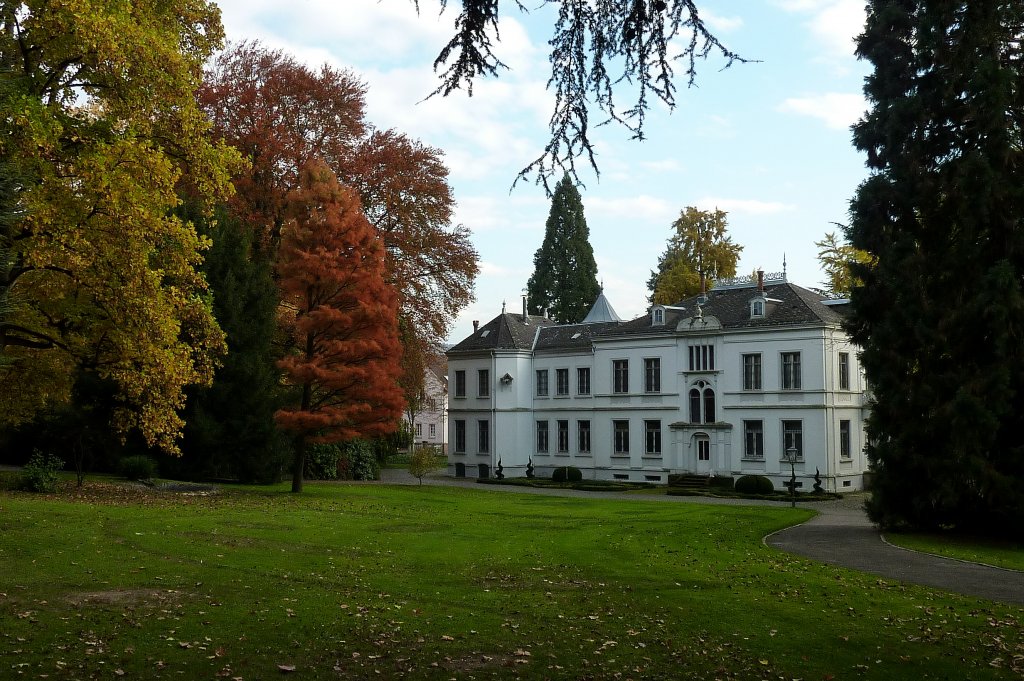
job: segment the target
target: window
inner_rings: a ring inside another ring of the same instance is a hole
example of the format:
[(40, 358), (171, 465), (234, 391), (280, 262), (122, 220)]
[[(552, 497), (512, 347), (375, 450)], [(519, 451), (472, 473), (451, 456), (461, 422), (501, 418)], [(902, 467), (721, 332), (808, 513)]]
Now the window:
[(557, 436), (558, 440), (557, 444), (559, 453), (568, 453), (569, 449), (569, 420), (557, 420)]
[(764, 455), (763, 442), (763, 422), (759, 420), (743, 420), (744, 438), (744, 449), (743, 454), (744, 458), (755, 459), (762, 459)]
[(485, 369), (480, 369), (478, 372), (478, 397), (488, 397), (490, 384), (489, 381), (489, 370)]
[(436, 424), (432, 423), (430, 424), (429, 425), (429, 437), (434, 438), (436, 437)]
[(478, 421), (478, 453), (485, 453), (489, 452), (489, 421)]
[(652, 393), (656, 393), (660, 392), (660, 358), (648, 358), (644, 359), (645, 381), (645, 392)]
[(537, 449), (537, 453), (548, 453), (548, 440), (549, 430), (547, 421), (536, 421)]
[(851, 441), (851, 420), (840, 420), (839, 426), (840, 448), (840, 455), (844, 458), (849, 458), (852, 456)]
[(569, 393), (569, 371), (566, 367), (560, 369), (556, 369), (556, 394), (560, 396), (567, 396)]
[(420, 423), (416, 423), (415, 426), (415, 435), (418, 439), (422, 437), (422, 424)]
[(628, 386), (628, 360), (613, 360), (613, 392), (618, 393), (627, 393), (629, 389)]
[(714, 423), (716, 420), (715, 395), (713, 390), (709, 386), (703, 390), (704, 422), (707, 423)]
[(782, 420), (783, 438), (783, 447), (784, 453), (792, 447), (796, 449), (798, 461), (803, 459), (802, 442), (802, 421), (796, 421)]
[(653, 325), (664, 325), (664, 308), (655, 308), (653, 311), (653, 318), (652, 316)]
[(613, 420), (613, 426), (614, 446), (613, 453), (617, 455), (628, 455), (629, 451), (629, 420)]
[(841, 352), (839, 355), (839, 388), (842, 390), (850, 390), (850, 370), (849, 353)]
[(742, 354), (743, 386), (744, 390), (762, 390), (762, 367), (761, 356), (758, 352), (757, 354)]
[(801, 389), (801, 357), (799, 352), (787, 352), (782, 354), (782, 389), (787, 390), (797, 390)]
[(577, 391), (579, 395), (589, 395), (591, 391), (590, 384), (590, 371), (589, 367), (577, 368)]
[(751, 318), (760, 318), (764, 317), (765, 313), (765, 301), (760, 299), (756, 299), (751, 302)]
[(466, 422), (463, 420), (457, 420), (454, 422), (455, 428), (455, 443), (454, 445), (456, 453), (466, 453)]
[(546, 396), (549, 394), (548, 379), (548, 370), (536, 370), (536, 396)]
[(698, 461), (706, 462), (710, 461), (710, 441), (707, 437), (703, 437), (697, 440), (698, 457)]
[(689, 415), (691, 423), (713, 423), (716, 419), (716, 414), (715, 395), (713, 390), (707, 382), (703, 381), (699, 381), (694, 388), (689, 391)]
[(660, 456), (662, 452), (661, 445), (661, 424), (660, 420), (645, 420), (645, 454), (649, 456)]
[(460, 398), (466, 397), (466, 374), (465, 370), (457, 370), (455, 373), (455, 397)]
[(713, 345), (694, 345), (689, 347), (689, 371), (711, 371), (715, 370), (715, 354)]
[(578, 451), (581, 453), (590, 453), (591, 449), (591, 425), (589, 420), (578, 420)]

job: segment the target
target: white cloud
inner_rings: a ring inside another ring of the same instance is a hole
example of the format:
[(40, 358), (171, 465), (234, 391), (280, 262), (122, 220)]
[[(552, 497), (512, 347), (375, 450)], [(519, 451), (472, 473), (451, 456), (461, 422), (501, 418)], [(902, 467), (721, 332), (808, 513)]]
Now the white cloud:
[(729, 17), (718, 15), (706, 9), (702, 9), (700, 15), (703, 20), (713, 29), (718, 32), (726, 32), (735, 30), (743, 26), (743, 18), (736, 16)]
[(592, 214), (600, 213), (606, 216), (628, 217), (635, 221), (653, 221), (658, 222), (671, 221), (679, 209), (675, 204), (665, 199), (646, 195), (639, 195), (631, 197), (621, 197), (607, 198), (596, 196), (584, 198), (587, 213)]
[(845, 93), (826, 93), (821, 95), (798, 98), (789, 98), (783, 101), (777, 108), (780, 112), (797, 114), (817, 118), (825, 122), (830, 129), (847, 130), (863, 115), (867, 108), (866, 102), (862, 95)]
[(676, 160), (672, 158), (653, 161), (641, 161), (638, 165), (644, 169), (660, 173), (677, 172), (683, 169), (682, 165)]
[(864, 27), (866, 16), (863, 0), (776, 0), (775, 4), (787, 12), (808, 14), (812, 15), (806, 24), (816, 41), (825, 47), (831, 57), (853, 57), (856, 38)]
[(545, 197), (537, 195), (533, 196), (515, 195), (502, 197), (503, 196), (478, 196), (460, 197), (455, 212), (455, 223), (464, 225), (475, 233), (490, 231), (543, 231), (549, 204)]
[(772, 202), (749, 199), (740, 199), (706, 196), (696, 200), (696, 207), (702, 210), (709, 210), (720, 209), (730, 214), (737, 213), (755, 215), (765, 215), (791, 211), (796, 209), (795, 205), (778, 202)]

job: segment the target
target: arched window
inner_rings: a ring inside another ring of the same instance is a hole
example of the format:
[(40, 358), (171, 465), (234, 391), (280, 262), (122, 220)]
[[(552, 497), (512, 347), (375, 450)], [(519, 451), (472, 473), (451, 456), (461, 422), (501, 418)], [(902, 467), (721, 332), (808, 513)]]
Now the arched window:
[(701, 423), (701, 398), (700, 391), (696, 388), (692, 388), (689, 393), (690, 409), (690, 423)]
[(704, 423), (711, 423), (715, 422), (715, 395), (713, 391), (710, 387), (706, 387), (703, 392), (704, 418)]

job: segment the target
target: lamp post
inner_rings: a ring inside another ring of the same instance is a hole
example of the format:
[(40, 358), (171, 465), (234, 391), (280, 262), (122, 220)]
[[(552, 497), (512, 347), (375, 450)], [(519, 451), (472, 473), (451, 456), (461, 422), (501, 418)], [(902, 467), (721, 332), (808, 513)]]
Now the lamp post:
[(791, 479), (790, 483), (791, 497), (791, 507), (795, 508), (796, 495), (795, 478), (795, 464), (797, 460), (798, 451), (795, 446), (792, 445), (785, 449), (785, 460), (791, 465)]

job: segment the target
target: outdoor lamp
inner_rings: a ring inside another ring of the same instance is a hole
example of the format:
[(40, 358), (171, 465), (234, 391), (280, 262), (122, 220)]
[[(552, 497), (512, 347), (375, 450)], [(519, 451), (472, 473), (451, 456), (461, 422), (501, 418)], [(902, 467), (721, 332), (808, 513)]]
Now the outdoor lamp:
[(785, 460), (791, 464), (791, 479), (790, 483), (791, 495), (791, 507), (795, 508), (796, 495), (795, 478), (795, 466), (798, 456), (798, 449), (792, 445), (785, 449)]

